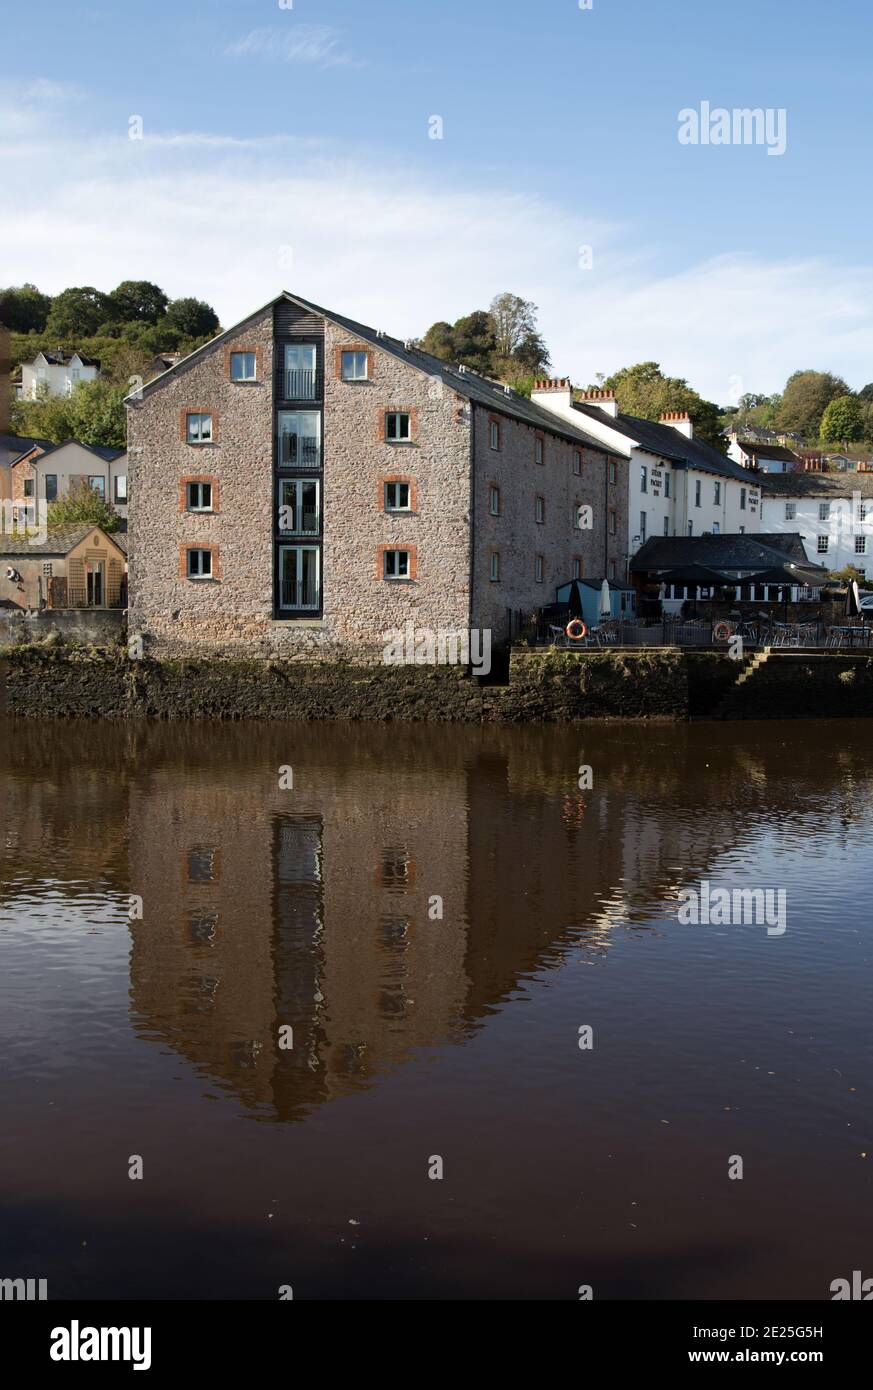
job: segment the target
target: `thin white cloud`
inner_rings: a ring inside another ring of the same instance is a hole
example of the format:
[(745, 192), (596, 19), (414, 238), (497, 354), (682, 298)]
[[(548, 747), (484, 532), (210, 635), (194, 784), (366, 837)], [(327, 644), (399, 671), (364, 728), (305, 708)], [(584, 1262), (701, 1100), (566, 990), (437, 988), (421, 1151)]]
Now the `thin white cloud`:
[(294, 62), (315, 64), (325, 67), (357, 65), (351, 55), (342, 48), (340, 31), (329, 27), (303, 24), (286, 27), (271, 26), (253, 30), (243, 37), (228, 44), (224, 50), (225, 56), (236, 58), (256, 57), (289, 63)]
[[(335, 158), (328, 143), (314, 150), (286, 136), (242, 140), (204, 133), (152, 134), (146, 117), (144, 141), (128, 141), (125, 131), (91, 141), (41, 116), (39, 106), (18, 109), (31, 123), (18, 139), (0, 144), (0, 169), (5, 209), (0, 231), (0, 257), (5, 283), (33, 280), (49, 293), (82, 282), (106, 289), (134, 274), (159, 282), (171, 295), (192, 294), (212, 302), (227, 326), (286, 288), (402, 337), (420, 334), (436, 319), (455, 319), (508, 288), (536, 301), (556, 372), (583, 384), (632, 362), (652, 359), (722, 404), (743, 390), (774, 391), (799, 366), (834, 369), (858, 389), (873, 376), (873, 268), (818, 261), (777, 261), (731, 255), (690, 264), (679, 273), (664, 273), (644, 231), (612, 224), (592, 210), (590, 217), (489, 178), (471, 188), (364, 151)], [(33, 218), (32, 188), (40, 188), (40, 218)], [(585, 270), (579, 246), (593, 250), (593, 267)]]

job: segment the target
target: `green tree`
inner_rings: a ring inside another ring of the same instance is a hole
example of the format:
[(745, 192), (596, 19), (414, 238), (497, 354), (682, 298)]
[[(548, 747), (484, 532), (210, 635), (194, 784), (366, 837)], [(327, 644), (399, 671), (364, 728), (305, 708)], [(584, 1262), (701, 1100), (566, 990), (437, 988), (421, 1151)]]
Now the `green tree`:
[(170, 302), (165, 316), (167, 326), (175, 330), (185, 338), (208, 338), (216, 335), (220, 328), (219, 320), (213, 309), (205, 302), (195, 298), (181, 298)]
[(84, 523), (99, 526), (109, 535), (118, 529), (119, 518), (110, 504), (85, 482), (66, 495), (60, 497), (48, 506), (47, 523), (49, 529), (62, 525)]
[[(873, 401), (873, 383), (870, 383), (861, 388), (858, 394), (859, 399), (866, 402)], [(0, 318), (2, 318), (2, 313), (0, 313)]]
[(24, 333), (41, 332), (45, 327), (51, 304), (51, 298), (39, 291), (35, 285), (26, 282), (24, 285), (0, 290), (0, 322), (14, 332)]
[(479, 310), (463, 317), (456, 322), (453, 329), (453, 339), (457, 361), (466, 365), (483, 375), (489, 375), (496, 346), (496, 342), (493, 324), (489, 313)]
[(712, 402), (706, 401), (683, 379), (666, 377), (657, 362), (647, 361), (622, 369), (605, 378), (600, 378), (593, 389), (607, 389), (614, 392), (619, 409), (624, 413), (645, 419), (657, 421), (663, 413), (670, 411), (687, 411), (693, 423), (695, 437), (724, 452), (726, 441), (721, 425), (719, 408)]
[(821, 438), (824, 443), (835, 444), (848, 444), (860, 441), (864, 433), (864, 421), (861, 402), (854, 395), (843, 395), (831, 400), (824, 411), (821, 422)]
[(438, 321), (429, 328), (423, 338), (419, 340), (418, 345), (422, 350), (442, 361), (456, 361), (456, 352), (452, 325), (445, 321)]
[(549, 356), (544, 342), (537, 328), (537, 308), (533, 303), (509, 292), (504, 292), (493, 299), (489, 311), (495, 338), (495, 355), (498, 360), (512, 359), (529, 369), (531, 373), (548, 371)]
[(126, 417), (123, 401), (129, 387), (99, 378), (94, 381), (80, 384), (69, 397), (15, 402), (12, 414), (15, 431), (26, 437), (43, 438), (59, 444), (72, 439), (88, 444), (122, 449), (126, 447)]
[(813, 441), (818, 438), (823, 414), (830, 402), (838, 397), (851, 394), (848, 386), (842, 379), (829, 372), (822, 372), (809, 369), (793, 373), (787, 381), (778, 415), (778, 426), (784, 430), (794, 431)]
[(53, 298), (46, 326), (46, 333), (60, 342), (65, 337), (79, 338), (95, 334), (99, 327), (111, 317), (112, 306), (108, 296), (93, 287), (70, 287)]
[(168, 298), (159, 286), (151, 282), (127, 280), (122, 282), (110, 295), (114, 317), (122, 323), (140, 322), (155, 325), (166, 314), (169, 302)]

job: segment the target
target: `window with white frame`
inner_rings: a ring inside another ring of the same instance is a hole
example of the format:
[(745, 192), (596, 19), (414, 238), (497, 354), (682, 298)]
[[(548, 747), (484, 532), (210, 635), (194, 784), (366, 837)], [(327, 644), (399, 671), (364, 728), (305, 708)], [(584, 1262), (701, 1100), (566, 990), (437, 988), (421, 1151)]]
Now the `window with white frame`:
[(127, 486), (127, 479), (126, 475), (116, 475), (114, 482), (114, 500), (116, 505), (125, 505), (128, 499)]
[(826, 521), (830, 519), (831, 504), (828, 502), (819, 503), (818, 513), (819, 519), (821, 521)]
[(822, 554), (828, 553), (829, 547), (829, 538), (826, 536), (819, 536), (817, 539), (817, 553)]
[(712, 533), (716, 535), (720, 534), (720, 522), (713, 522)]
[(187, 552), (187, 574), (189, 579), (204, 579), (212, 577), (212, 553), (210, 549), (196, 548), (190, 548)]
[(320, 609), (320, 551), (317, 546), (295, 545), (284, 545), (279, 547), (279, 608), (283, 611), (293, 610), (309, 612)]
[(235, 382), (244, 382), (256, 380), (257, 370), (257, 358), (255, 352), (247, 351), (233, 351), (230, 355), (230, 372), (231, 380)]
[(101, 498), (105, 499), (106, 481), (102, 475), (89, 475), (88, 480), (88, 485), (90, 489), (98, 494)]
[(396, 549), (385, 549), (384, 554), (384, 566), (383, 571), (385, 579), (406, 579), (410, 577), (410, 556), (408, 550)]
[(283, 534), (302, 535), (318, 535), (320, 531), (320, 482), (315, 479), (300, 479), (282, 478), (279, 485), (279, 529)]
[(319, 468), (321, 460), (321, 416), (319, 411), (279, 411), (277, 423), (280, 468)]
[(785, 520), (794, 520), (796, 517), (796, 502), (785, 502)]
[(647, 520), (647, 513), (643, 510), (640, 514), (640, 523), (639, 534), (641, 543), (646, 542)]
[(544, 557), (541, 555), (536, 555), (535, 560), (535, 579), (537, 583), (542, 583), (544, 579)]
[(314, 400), (317, 394), (317, 349), (314, 343), (295, 343), (285, 345), (284, 360), (284, 383), (285, 399), (289, 401)]
[(544, 460), (544, 440), (540, 437), (536, 437), (535, 442), (535, 463), (539, 465), (543, 464)]
[(573, 474), (579, 476), (582, 472), (582, 454), (580, 450), (574, 450), (573, 455)]
[(537, 494), (535, 498), (535, 521), (540, 524), (544, 523), (545, 517), (545, 498)]
[(490, 448), (494, 451), (499, 451), (501, 447), (501, 433), (499, 421), (491, 419), (490, 424)]
[(647, 493), (648, 487), (648, 469), (646, 465), (641, 465), (640, 472), (640, 489), (642, 493)]
[(614, 485), (616, 483), (617, 469), (615, 460), (610, 460), (608, 467), (608, 481), (610, 485)]
[(745, 511), (746, 507), (746, 488), (741, 486), (740, 493), (740, 509)]
[(343, 381), (364, 381), (369, 379), (369, 355), (367, 351), (351, 349), (341, 351), (341, 377)]
[(212, 486), (211, 482), (195, 481), (189, 481), (186, 485), (186, 509), (191, 512), (209, 512), (213, 511)]
[(187, 443), (192, 444), (212, 443), (213, 435), (213, 418), (211, 413), (202, 413), (196, 412), (187, 414)]
[(714, 484), (714, 505), (720, 505), (721, 499), (721, 483), (717, 480)]
[(697, 479), (695, 482), (695, 506), (699, 508), (701, 506), (702, 484), (701, 480)]
[(410, 497), (410, 483), (401, 481), (385, 482), (384, 493), (384, 510), (389, 511), (409, 511), (411, 506)]
[(867, 542), (867, 538), (863, 536), (855, 536), (855, 554), (866, 554)]
[(500, 491), (497, 486), (491, 485), (489, 489), (489, 509), (492, 516), (500, 516)]
[(411, 438), (411, 417), (409, 412), (385, 412), (385, 439), (389, 442), (409, 442)]

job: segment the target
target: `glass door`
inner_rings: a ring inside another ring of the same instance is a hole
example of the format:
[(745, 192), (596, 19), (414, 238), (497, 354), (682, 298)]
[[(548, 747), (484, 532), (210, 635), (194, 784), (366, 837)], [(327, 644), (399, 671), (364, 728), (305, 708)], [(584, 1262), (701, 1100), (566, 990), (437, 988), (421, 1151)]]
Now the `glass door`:
[(317, 350), (315, 344), (293, 344), (285, 346), (285, 400), (314, 400), (316, 396), (316, 383)]
[(279, 547), (279, 578), (280, 600), (279, 605), (282, 610), (293, 610), (316, 611), (320, 608), (320, 552), (317, 546), (285, 545)]

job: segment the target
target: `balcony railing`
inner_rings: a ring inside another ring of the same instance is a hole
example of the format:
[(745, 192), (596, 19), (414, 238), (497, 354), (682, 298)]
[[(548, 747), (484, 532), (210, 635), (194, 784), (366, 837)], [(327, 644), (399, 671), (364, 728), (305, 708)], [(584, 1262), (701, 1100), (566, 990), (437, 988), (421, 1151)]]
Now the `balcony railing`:
[(319, 392), (318, 372), (310, 370), (287, 370), (284, 374), (284, 399), (292, 401), (305, 401), (317, 399)]
[(290, 468), (305, 468), (316, 469), (320, 468), (321, 450), (320, 440), (309, 437), (303, 437), (295, 435), (284, 434), (279, 437), (279, 458), (281, 467)]

